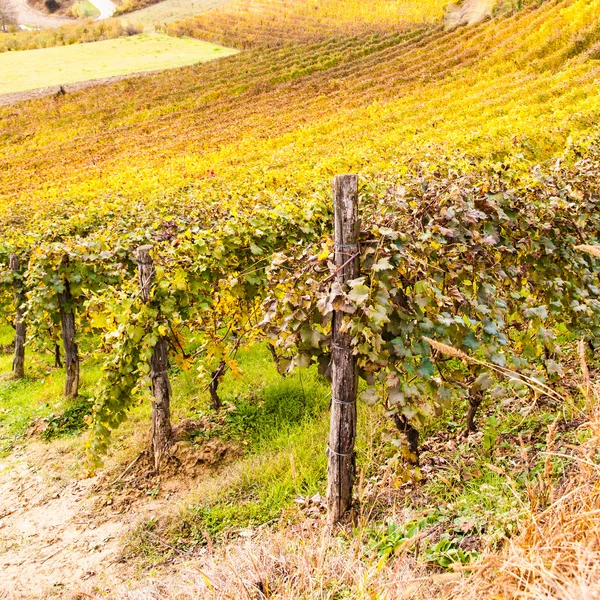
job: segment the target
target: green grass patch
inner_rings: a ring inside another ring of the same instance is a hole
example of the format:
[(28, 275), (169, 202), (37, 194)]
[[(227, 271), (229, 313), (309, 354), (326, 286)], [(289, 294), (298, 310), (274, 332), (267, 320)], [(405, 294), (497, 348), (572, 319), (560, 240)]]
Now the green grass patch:
[[(404, 507), (414, 516), (404, 521), (386, 518), (389, 507), (383, 504), (374, 511), (376, 523), (372, 523), (365, 537), (366, 545), (378, 553), (383, 560), (397, 552), (415, 551), (427, 564), (449, 569), (456, 563), (467, 564), (476, 559), (480, 551), (489, 548), (496, 550), (519, 531), (521, 521), (531, 514), (544, 509), (552, 502), (552, 491), (568, 473), (569, 464), (574, 463), (563, 455), (573, 455), (573, 446), (583, 441), (589, 433), (582, 428), (581, 408), (573, 399), (558, 407), (542, 402), (533, 407), (530, 400), (516, 398), (503, 405), (497, 402), (485, 404), (478, 418), (480, 433), (463, 438), (465, 402), (457, 399), (452, 408), (439, 418), (428, 423), (424, 430), (420, 469), (424, 478), (412, 484), (405, 493)], [(369, 466), (374, 481), (378, 480), (376, 465), (386, 468), (382, 451)], [(551, 456), (547, 453), (556, 452), (562, 456)]]
[(94, 19), (100, 15), (100, 11), (88, 0), (77, 0), (71, 8), (72, 15), (78, 18), (94, 18)]
[(81, 364), (81, 398), (74, 400), (66, 400), (63, 395), (65, 376), (64, 369), (56, 369), (51, 366), (53, 358), (49, 353), (45, 356), (28, 352), (26, 356), (26, 377), (21, 380), (13, 380), (10, 376), (12, 361), (12, 355), (0, 355), (0, 371), (3, 375), (0, 381), (0, 456), (7, 454), (18, 441), (22, 439), (31, 425), (37, 420), (46, 421), (48, 426), (40, 433), (44, 439), (52, 439), (66, 435), (73, 435), (83, 430), (85, 426), (83, 419), (91, 410), (90, 393), (100, 376), (100, 366), (90, 358)]
[[(26, 347), (25, 369), (26, 377), (21, 380), (15, 380), (11, 377), (13, 353), (0, 354), (0, 456), (7, 454), (16, 443), (23, 438), (32, 424), (38, 420), (43, 424), (40, 428), (41, 436), (48, 440), (67, 435), (75, 435), (85, 428), (84, 417), (91, 412), (91, 398), (93, 390), (100, 377), (101, 367), (97, 360), (87, 358), (81, 363), (80, 398), (73, 400), (66, 400), (63, 395), (65, 376), (64, 369), (54, 368), (54, 354), (50, 352), (41, 353), (32, 351), (30, 347)], [(0, 327), (0, 346), (8, 346), (14, 342), (14, 330), (9, 326)], [(85, 340), (80, 340), (80, 347), (85, 349), (88, 345)]]
[[(282, 433), (281, 437), (272, 440), (272, 450), (250, 456), (237, 463), (224, 472), (202, 483), (202, 497), (190, 503), (183, 511), (172, 516), (164, 522), (148, 521), (139, 528), (130, 545), (129, 550), (140, 555), (143, 561), (152, 563), (165, 558), (165, 548), (171, 547), (187, 551), (207, 544), (207, 537), (214, 542), (219, 542), (232, 531), (262, 525), (278, 518), (293, 505), (294, 498), (299, 494), (306, 496), (324, 492), (326, 472), (326, 456), (324, 451), (327, 437), (328, 419), (325, 413), (318, 418), (292, 431)], [(160, 543), (165, 540), (169, 546)]]
[(80, 397), (76, 399), (60, 413), (51, 415), (45, 419), (47, 425), (40, 436), (47, 441), (61, 437), (71, 435), (77, 435), (83, 431), (87, 426), (85, 420), (92, 412), (93, 400), (84, 397)]
[(174, 399), (173, 406), (175, 421), (190, 418), (201, 421), (202, 425), (190, 433), (190, 440), (200, 444), (206, 439), (217, 438), (243, 443), (251, 451), (272, 450), (275, 440), (285, 439), (286, 434), (293, 431), (298, 427), (319, 417), (327, 408), (330, 395), (330, 384), (317, 373), (317, 369), (299, 370), (284, 378), (277, 372), (272, 358), (265, 345), (259, 344), (246, 351), (242, 351), (236, 356), (243, 375), (235, 379), (228, 371), (219, 387), (218, 392), (223, 404), (222, 410), (216, 413), (210, 406), (210, 398), (206, 389), (201, 388), (194, 372), (174, 371), (172, 384)]
[[(383, 561), (412, 547), (427, 564), (446, 569), (457, 563), (470, 564), (484, 548), (498, 548), (518, 530), (522, 519), (552, 501), (547, 491), (567, 475), (569, 460), (544, 454), (548, 450), (571, 454), (573, 446), (587, 437), (576, 401), (557, 406), (515, 397), (499, 401), (486, 400), (477, 419), (481, 434), (462, 438), (466, 400), (458, 398), (447, 412), (426, 424), (422, 431), (421, 471), (424, 477), (406, 485), (405, 472), (412, 470), (398, 458), (402, 451), (393, 443), (401, 437), (381, 407), (359, 406), (357, 492), (369, 487), (375, 495), (363, 498), (361, 513), (370, 516), (353, 534), (364, 538), (364, 549)], [(326, 479), (329, 385), (314, 369), (300, 370), (285, 379), (278, 374), (266, 346), (258, 345), (237, 355), (242, 374), (238, 379), (226, 374), (218, 390), (224, 405), (218, 414), (209, 408), (210, 398), (193, 373), (172, 369), (173, 423), (190, 418), (203, 424), (189, 435), (192, 442), (200, 444), (211, 438), (227, 439), (246, 448), (245, 456), (203, 480), (197, 496), (190, 498), (185, 508), (161, 521), (151, 520), (141, 524), (128, 549), (148, 564), (159, 562), (175, 551), (192, 551), (210, 542), (219, 543), (241, 529), (299, 517), (293, 508), (296, 495), (324, 494)], [(28, 353), (26, 380), (0, 379), (0, 454), (7, 454), (35, 420), (47, 421), (41, 436), (47, 440), (79, 435), (85, 428), (85, 417), (90, 413), (92, 391), (101, 374), (100, 363), (89, 358), (82, 363), (82, 398), (70, 402), (63, 398), (64, 370), (51, 367), (53, 356)], [(128, 433), (148, 422), (149, 405), (144, 404), (133, 409), (130, 420), (115, 434), (115, 444), (126, 452), (133, 451)], [(0, 371), (10, 372), (12, 355), (0, 355)], [(0, 342), (10, 343), (14, 334), (9, 328), (1, 328)], [(556, 431), (549, 445), (548, 431), (554, 422)], [(401, 514), (392, 505), (403, 506)]]
[(14, 329), (10, 326), (4, 326), (0, 328), (0, 346), (6, 347), (10, 345), (14, 345), (15, 337), (15, 333)]
[(195, 415), (210, 425), (192, 433), (191, 439), (200, 444), (207, 438), (217, 437), (242, 443), (246, 448), (246, 457), (203, 481), (201, 497), (191, 501), (185, 509), (164, 522), (148, 521), (141, 526), (130, 546), (131, 551), (140, 555), (145, 562), (152, 563), (163, 559), (169, 546), (186, 551), (207, 543), (207, 537), (218, 542), (232, 531), (264, 524), (278, 518), (292, 506), (297, 495), (308, 496), (324, 492), (327, 460), (325, 451), (329, 419), (328, 414), (329, 384), (313, 369), (299, 371), (284, 379), (279, 375), (265, 346), (259, 345), (237, 356), (244, 375), (238, 380), (227, 375), (219, 389), (224, 405), (220, 413), (216, 414), (207, 408), (208, 398), (190, 397), (194, 387), (192, 374), (181, 373), (174, 383), (175, 395), (187, 395), (189, 407), (179, 406), (189, 416)]
[(73, 46), (65, 46), (24, 51), (12, 53), (8, 52), (0, 54), (0, 71), (4, 75), (0, 80), (0, 95), (62, 84), (66, 84), (140, 72), (161, 70), (204, 62), (237, 53), (237, 51), (190, 38), (175, 38), (160, 34), (141, 34), (134, 36), (108, 40)]

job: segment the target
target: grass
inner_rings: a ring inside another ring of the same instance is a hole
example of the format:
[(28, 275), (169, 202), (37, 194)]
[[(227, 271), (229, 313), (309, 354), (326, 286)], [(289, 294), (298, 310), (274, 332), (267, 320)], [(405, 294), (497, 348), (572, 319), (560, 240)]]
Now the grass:
[(69, 435), (77, 435), (86, 429), (86, 417), (91, 414), (93, 403), (87, 398), (83, 397), (79, 397), (70, 404), (64, 411), (50, 416), (45, 419), (47, 426), (40, 436), (47, 441)]
[[(590, 448), (586, 459), (593, 465), (593, 428), (582, 429), (582, 403), (575, 400), (563, 406), (530, 403), (525, 399), (515, 398), (508, 404), (487, 403), (478, 419), (482, 431), (466, 439), (459, 437), (466, 408), (461, 400), (424, 427), (420, 473), (402, 464), (395, 439), (400, 438), (381, 409), (359, 406), (358, 475), (357, 491), (361, 504), (356, 525), (333, 532), (322, 530), (322, 504), (294, 501), (325, 492), (328, 384), (311, 369), (283, 378), (277, 373), (265, 346), (259, 345), (238, 356), (243, 375), (237, 380), (227, 374), (219, 390), (225, 406), (218, 417), (208, 408), (210, 398), (190, 373), (173, 370), (174, 422), (187, 418), (202, 419), (207, 427), (192, 434), (192, 441), (202, 444), (207, 437), (231, 440), (246, 447), (246, 456), (203, 479), (201, 489), (165, 518), (145, 520), (130, 539), (129, 553), (147, 567), (181, 556), (196, 557), (196, 551), (208, 547), (223, 555), (221, 564), (245, 565), (249, 559), (269, 585), (300, 596), (273, 596), (317, 598), (368, 597), (367, 592), (385, 584), (390, 594), (407, 585), (407, 577), (460, 567), (467, 570), (479, 559), (498, 566), (498, 551), (512, 539), (542, 535), (528, 525), (532, 515), (553, 510), (556, 494), (572, 477), (574, 448)], [(89, 404), (86, 400), (99, 376), (99, 366), (90, 358), (83, 363), (83, 399), (66, 403), (62, 398), (63, 375), (39, 355), (29, 356), (29, 378), (20, 382), (5, 380), (0, 384), (0, 433), (3, 454), (22, 437), (34, 419), (44, 419), (49, 425), (42, 437), (51, 441), (57, 437), (78, 435)], [(197, 593), (202, 597), (219, 597), (219, 567), (215, 566), (201, 578), (208, 589)], [(136, 408), (118, 436), (125, 439), (134, 426), (148, 419), (148, 406)], [(282, 580), (282, 571), (268, 561), (267, 556), (285, 557), (286, 570), (298, 576)], [(245, 558), (238, 557), (239, 535), (256, 540), (245, 546)], [(12, 333), (7, 327), (0, 332), (0, 342), (10, 343)], [(0, 358), (0, 369), (10, 370), (10, 355)], [(582, 499), (583, 505), (593, 513), (596, 499)], [(434, 596), (435, 585), (428, 597), (449, 597), (450, 591)], [(538, 569), (532, 555), (529, 569)], [(511, 572), (502, 581), (508, 587)], [(312, 563), (310, 576), (305, 570)]]
[(100, 15), (100, 11), (88, 0), (79, 0), (71, 7), (71, 13), (78, 18), (95, 18)]
[[(100, 376), (100, 366), (93, 360), (83, 361), (81, 376), (81, 397), (73, 401), (66, 400), (63, 396), (64, 381), (65, 377), (63, 369), (54, 369), (50, 354), (42, 355), (28, 351), (26, 355), (26, 377), (22, 380), (14, 380), (9, 377), (12, 366), (12, 355), (8, 354), (0, 355), (0, 372), (4, 374), (0, 380), (0, 456), (6, 455), (25, 436), (32, 425), (39, 421), (41, 425), (40, 430), (44, 439), (51, 439), (65, 435), (77, 434), (84, 429), (83, 418), (90, 409), (90, 398), (94, 387)], [(9, 328), (1, 328), (0, 341), (12, 341), (13, 334)]]
[(309, 496), (324, 491), (326, 460), (324, 449), (327, 432), (327, 418), (322, 417), (271, 440), (272, 447), (248, 458), (214, 481), (216, 485), (211, 495), (211, 485), (203, 486), (202, 498), (190, 503), (187, 509), (168, 524), (166, 534), (171, 540), (186, 550), (206, 542), (205, 533), (220, 541), (227, 532), (262, 525), (280, 517), (285, 510), (291, 508), (296, 495)]
[[(323, 491), (326, 459), (324, 452), (327, 424), (328, 384), (312, 369), (283, 378), (277, 372), (266, 347), (259, 345), (238, 355), (242, 376), (239, 380), (226, 374), (219, 390), (224, 406), (219, 416), (208, 408), (210, 399), (192, 373), (175, 370), (172, 374), (174, 423), (187, 419), (202, 419), (203, 427), (191, 433), (191, 441), (200, 445), (208, 438), (228, 440), (244, 448), (246, 457), (223, 475), (203, 485), (203, 502), (192, 503), (187, 514), (177, 525), (177, 537), (187, 546), (197, 544), (200, 530), (217, 537), (232, 527), (260, 524), (278, 517), (298, 493), (309, 495)], [(90, 399), (101, 374), (99, 365), (93, 357), (83, 360), (81, 367), (82, 378), (81, 397), (72, 401), (63, 399), (64, 370), (51, 367), (51, 356), (27, 353), (27, 378), (18, 382), (6, 378), (0, 382), (0, 454), (6, 455), (25, 435), (36, 421), (41, 422), (40, 437), (49, 442), (60, 437), (81, 435), (86, 431), (84, 420), (91, 407)], [(115, 444), (111, 452), (121, 453), (121, 439), (130, 452), (137, 451), (127, 442), (129, 433), (143, 422), (149, 423), (149, 406), (143, 405), (133, 409), (128, 420), (116, 434)], [(0, 358), (0, 370), (9, 373), (12, 356), (5, 355)], [(13, 334), (8, 327), (0, 331), (0, 341), (10, 343)]]
[[(194, 396), (193, 378), (181, 372), (174, 384), (175, 396), (188, 397), (179, 403), (180, 416), (203, 418), (203, 427), (191, 435), (192, 442), (201, 444), (207, 437), (234, 441), (245, 447), (245, 458), (203, 482), (201, 496), (190, 500), (186, 509), (168, 523), (161, 523), (162, 535), (181, 550), (187, 551), (206, 542), (206, 535), (215, 540), (222, 540), (231, 530), (261, 525), (278, 518), (291, 507), (297, 495), (309, 496), (324, 492), (326, 467), (325, 442), (327, 435), (329, 385), (313, 369), (298, 372), (286, 378), (279, 375), (266, 348), (260, 345), (240, 354), (239, 361), (244, 374), (241, 379), (225, 378), (219, 390), (224, 406), (219, 416), (207, 407), (209, 398)], [(154, 530), (157, 524), (153, 520), (142, 525), (131, 547), (151, 562), (162, 555), (148, 532)]]
[[(397, 462), (393, 432), (381, 409), (360, 406), (357, 492), (362, 506), (355, 523), (332, 531), (324, 527), (322, 510), (312, 514), (293, 498), (324, 492), (327, 416), (324, 412), (299, 428), (271, 437), (251, 455), (203, 482), (200, 493), (165, 519), (151, 519), (140, 526), (128, 549), (145, 567), (166, 564), (171, 572), (173, 561), (185, 556), (185, 583), (175, 574), (171, 581), (160, 568), (149, 572), (157, 578), (144, 581), (144, 597), (211, 598), (242, 597), (245, 589), (266, 589), (271, 598), (420, 598), (471, 598), (475, 586), (451, 583), (462, 572), (484, 585), (488, 594), (478, 597), (493, 597), (495, 569), (502, 567), (502, 548), (510, 547), (508, 570), (500, 580), (505, 597), (517, 597), (507, 592), (519, 581), (513, 544), (527, 536), (536, 538), (536, 547), (553, 563), (543, 536), (545, 521), (532, 521), (537, 514), (551, 514), (550, 526), (558, 530), (561, 524), (554, 508), (575, 491), (596, 524), (597, 485), (590, 499), (579, 486), (585, 481), (576, 476), (578, 447), (589, 457), (594, 445), (593, 428), (581, 419), (583, 404), (577, 399), (564, 406), (532, 405), (516, 397), (510, 408), (489, 403), (480, 416), (481, 432), (466, 439), (459, 437), (465, 408), (461, 401), (423, 429), (422, 480), (415, 476), (407, 483), (402, 472), (406, 467)], [(554, 585), (558, 593), (533, 598), (584, 598), (577, 590), (598, 570), (589, 561), (598, 554), (585, 550), (578, 565), (573, 558), (575, 544), (564, 544), (560, 552), (569, 552), (574, 569), (588, 568), (574, 584), (561, 590), (533, 553), (527, 567), (534, 576), (533, 587)], [(577, 522), (578, 536), (594, 541), (579, 516), (561, 513), (568, 523)], [(494, 442), (483, 443), (488, 427), (496, 427)], [(256, 395), (266, 397), (275, 380)], [(289, 395), (283, 404), (296, 405)], [(136, 597), (130, 589), (122, 597)], [(480, 560), (492, 570), (481, 570)]]
[(236, 53), (237, 51), (201, 41), (184, 38), (173, 38), (160, 34), (142, 34), (134, 36), (74, 46), (66, 46), (11, 53), (0, 54), (0, 69), (4, 75), (0, 84), (0, 94), (5, 94), (52, 86), (134, 73), (144, 71), (154, 71), (205, 62)]
[[(459, 399), (449, 411), (425, 426), (420, 470), (402, 463), (401, 437), (380, 408), (359, 407), (359, 419), (357, 492), (361, 506), (358, 526), (350, 535), (359, 539), (363, 553), (370, 548), (386, 560), (400, 552), (420, 552), (423, 563), (447, 569), (458, 563), (472, 563), (485, 548), (498, 548), (518, 531), (520, 523), (546, 500), (539, 483), (541, 474), (555, 481), (563, 477), (566, 461), (558, 457), (549, 464), (543, 452), (580, 442), (573, 419), (579, 408), (542, 406), (530, 411), (525, 401), (508, 414), (501, 406), (490, 406), (480, 418), (482, 432), (463, 440), (460, 434), (465, 405)], [(277, 521), (278, 526), (304, 520), (295, 507), (295, 498), (325, 493), (327, 420), (326, 401), (327, 385), (309, 371), (285, 380), (267, 378), (263, 387), (236, 396), (236, 408), (213, 428), (209, 427), (203, 434), (248, 443), (247, 457), (203, 482), (201, 495), (162, 521), (150, 520), (140, 527), (129, 549), (147, 564), (158, 564), (176, 552), (188, 553), (213, 542), (223, 543), (243, 531)], [(263, 348), (252, 349), (252, 371), (267, 357)], [(559, 430), (551, 440), (548, 434), (554, 422)], [(236, 392), (236, 382), (230, 380), (228, 394)]]
[[(600, 527), (600, 468), (598, 463), (600, 388), (595, 383), (587, 400), (586, 420), (582, 419), (573, 435), (576, 442), (567, 446), (568, 452), (561, 448), (547, 448), (546, 462), (561, 460), (561, 477), (548, 477), (548, 473), (538, 474), (540, 485), (532, 494), (530, 489), (531, 510), (511, 541), (501, 552), (488, 552), (480, 562), (479, 568), (468, 578), (458, 583), (449, 598), (465, 600), (488, 597), (540, 600), (550, 598), (561, 600), (596, 597), (600, 591), (600, 552), (598, 546)], [(547, 504), (534, 504), (540, 489), (550, 498)]]

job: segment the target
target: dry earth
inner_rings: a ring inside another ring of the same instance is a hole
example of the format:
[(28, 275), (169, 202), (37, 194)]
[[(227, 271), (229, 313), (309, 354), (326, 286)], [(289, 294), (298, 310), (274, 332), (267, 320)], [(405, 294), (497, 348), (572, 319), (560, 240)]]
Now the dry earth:
[(114, 480), (125, 471), (126, 463), (116, 466), (108, 473), (84, 479), (72, 443), (61, 442), (49, 444), (33, 441), (25, 448), (0, 461), (0, 599), (68, 598), (72, 600), (100, 596), (134, 576), (133, 568), (121, 559), (128, 535), (141, 521), (165, 512), (193, 490), (200, 488), (199, 479), (206, 476), (210, 465), (224, 458), (229, 448), (210, 448), (202, 452), (192, 451), (185, 447), (179, 449), (177, 468), (159, 477), (152, 475), (148, 460), (144, 457), (115, 484)]
[(26, 25), (32, 27), (57, 27), (66, 23), (74, 22), (74, 20), (69, 18), (56, 16), (50, 16), (29, 6), (26, 0), (7, 0), (9, 5), (13, 10), (16, 15), (17, 24), (22, 25)]

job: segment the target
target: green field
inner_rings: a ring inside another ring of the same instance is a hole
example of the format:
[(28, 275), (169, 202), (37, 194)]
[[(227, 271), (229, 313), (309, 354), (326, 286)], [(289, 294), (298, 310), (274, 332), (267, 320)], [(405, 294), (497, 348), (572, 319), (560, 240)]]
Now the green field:
[(238, 51), (189, 38), (176, 38), (160, 34), (141, 34), (136, 36), (83, 44), (17, 52), (7, 52), (0, 55), (0, 94), (5, 94), (120, 75), (178, 67), (204, 62), (237, 53)]
[(78, 0), (71, 9), (72, 14), (80, 18), (92, 18), (94, 19), (100, 15), (100, 11), (88, 0)]

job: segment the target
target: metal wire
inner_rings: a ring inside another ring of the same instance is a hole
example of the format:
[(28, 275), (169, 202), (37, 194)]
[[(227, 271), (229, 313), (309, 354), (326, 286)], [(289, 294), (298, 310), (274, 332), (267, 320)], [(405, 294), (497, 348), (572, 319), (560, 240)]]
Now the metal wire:
[(353, 457), (355, 454), (355, 452), (349, 453), (340, 453), (333, 450), (328, 446), (327, 448), (327, 452), (330, 453), (334, 454), (341, 457)]

